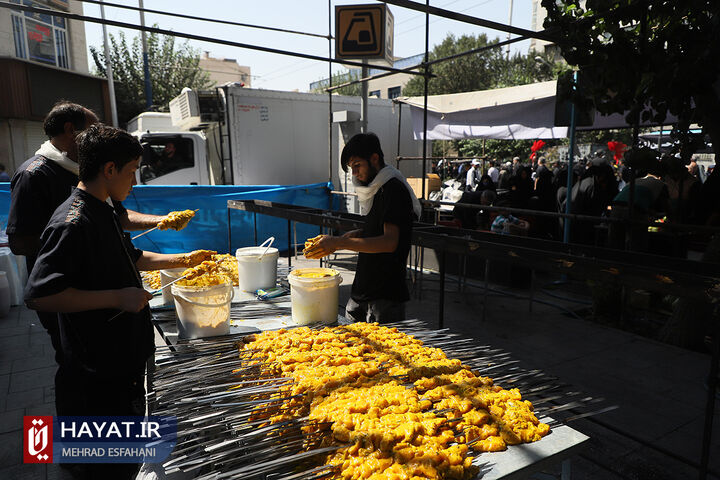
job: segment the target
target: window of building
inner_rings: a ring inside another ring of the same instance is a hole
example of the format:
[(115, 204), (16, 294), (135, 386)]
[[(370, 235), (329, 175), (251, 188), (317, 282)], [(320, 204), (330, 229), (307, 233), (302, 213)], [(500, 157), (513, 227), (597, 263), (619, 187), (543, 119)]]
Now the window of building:
[[(63, 68), (70, 68), (69, 62), (67, 40), (67, 24), (64, 18), (30, 12), (13, 11), (11, 15), (16, 57), (30, 60)], [(12, 3), (22, 4), (36, 7), (47, 8), (47, 6), (31, 0), (11, 0)]]
[(140, 167), (140, 181), (144, 183), (155, 178), (180, 170), (194, 167), (193, 143), (191, 139), (179, 137), (152, 137), (147, 139), (143, 139), (143, 156)]
[(371, 97), (381, 98), (381, 94), (380, 90), (376, 90), (374, 91), (370, 91), (368, 95)]
[(388, 97), (389, 99), (393, 99), (399, 97), (401, 94), (401, 88), (402, 87), (398, 86), (396, 87), (392, 87), (388, 89)]

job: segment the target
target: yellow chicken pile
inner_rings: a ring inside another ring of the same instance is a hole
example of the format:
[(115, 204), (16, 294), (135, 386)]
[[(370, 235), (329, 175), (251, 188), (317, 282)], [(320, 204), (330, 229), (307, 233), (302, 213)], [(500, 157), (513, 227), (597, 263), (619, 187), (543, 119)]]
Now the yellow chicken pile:
[(203, 261), (202, 263), (194, 267), (186, 269), (182, 275), (184, 278), (176, 283), (181, 286), (187, 286), (204, 287), (220, 285), (225, 283), (232, 282), (232, 279), (222, 272), (215, 261)]
[[(238, 286), (239, 282), (238, 277), (238, 267), (236, 258), (228, 254), (216, 254), (212, 256), (212, 262), (215, 266), (210, 265), (202, 266), (202, 264), (194, 268), (185, 270), (183, 273), (190, 273), (191, 278), (179, 281), (179, 285), (209, 286), (224, 283), (227, 279), (231, 280), (234, 286)], [(143, 271), (141, 274), (143, 279), (149, 288), (153, 289), (157, 289), (161, 287), (161, 276), (160, 271)], [(216, 278), (207, 277), (207, 275), (215, 276)], [(192, 273), (187, 271), (192, 269)]]
[(256, 411), (253, 420), (267, 419), (267, 425), (307, 415), (312, 424), (302, 428), (307, 438), (326, 431), (330, 433), (320, 445), (340, 444), (344, 446), (328, 457), (324, 463), (337, 467), (337, 479), (418, 480), (428, 478), (469, 479), (478, 473), (468, 451), (486, 452), (504, 450), (507, 445), (536, 441), (549, 433), (549, 426), (536, 420), (531, 402), (523, 401), (517, 389), (506, 390), (494, 385), (492, 379), (475, 375), (458, 360), (448, 359), (440, 349), (425, 347), (422, 342), (393, 328), (357, 322), (352, 325), (314, 330), (306, 328), (268, 332), (248, 338), (243, 348), (257, 351), (256, 356), (270, 374), (291, 378), (295, 381), (278, 395), (293, 397), (274, 410), (265, 407)]
[(157, 224), (158, 230), (165, 230), (169, 229), (180, 230), (184, 228), (194, 216), (195, 212), (192, 210), (185, 210), (181, 211), (175, 211), (171, 212)]
[(231, 279), (234, 286), (239, 286), (238, 271), (238, 263), (235, 256), (228, 254), (218, 254), (213, 255), (212, 260), (217, 263), (218, 270), (221, 274)]

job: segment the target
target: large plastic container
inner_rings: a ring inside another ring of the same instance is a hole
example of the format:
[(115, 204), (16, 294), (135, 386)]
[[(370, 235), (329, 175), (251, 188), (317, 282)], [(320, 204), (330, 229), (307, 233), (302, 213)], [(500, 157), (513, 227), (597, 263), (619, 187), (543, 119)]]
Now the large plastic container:
[(181, 286), (175, 284), (170, 287), (175, 303), (178, 320), (178, 331), (180, 338), (192, 339), (229, 334), (230, 328), (229, 320), (231, 303), (234, 293), (232, 283), (228, 282), (220, 285), (207, 287)]
[[(181, 267), (181, 268), (166, 269), (160, 271), (161, 287), (164, 287), (168, 284), (181, 277), (186, 268)], [(173, 296), (171, 292), (171, 288), (163, 288), (161, 292), (162, 296), (163, 304), (167, 304), (173, 302)]]
[(339, 286), (342, 282), (339, 271), (328, 268), (305, 268), (292, 271), (287, 277), (291, 287), (291, 303), (293, 320), (299, 325), (306, 325), (319, 322), (324, 323), (330, 323), (337, 320), (338, 312), (338, 304)]
[(277, 248), (271, 247), (266, 249), (266, 247), (247, 247), (236, 250), (236, 256), (238, 263), (238, 283), (239, 289), (243, 291), (254, 292), (260, 289), (266, 289), (275, 287), (277, 280), (277, 267), (279, 252)]

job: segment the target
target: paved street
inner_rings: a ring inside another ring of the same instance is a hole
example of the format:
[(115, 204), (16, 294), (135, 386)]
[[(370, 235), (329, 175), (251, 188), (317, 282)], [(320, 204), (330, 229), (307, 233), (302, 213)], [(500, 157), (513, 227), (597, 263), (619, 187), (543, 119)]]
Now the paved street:
[[(573, 478), (577, 480), (596, 479), (683, 479), (697, 477), (695, 469), (654, 448), (643, 445), (641, 441), (695, 462), (699, 459), (706, 391), (703, 385), (709, 362), (708, 356), (683, 350), (617, 330), (573, 318), (556, 307), (535, 303), (530, 314), (527, 300), (493, 292), (488, 295), (487, 320), (482, 322), (482, 288), (468, 286), (464, 293), (458, 293), (458, 283), (449, 278), (446, 287), (446, 327), (508, 351), (527, 368), (541, 369), (595, 397), (604, 397), (607, 404), (619, 405), (618, 409), (589, 420), (580, 420), (570, 425), (591, 437), (590, 447), (572, 460)], [(49, 339), (32, 312), (23, 307), (13, 307), (8, 317), (0, 320), (0, 473), (2, 480), (67, 478), (67, 474), (55, 465), (22, 465), (22, 416), (33, 414), (54, 415), (53, 378), (55, 370), (52, 349)], [(432, 327), (436, 326), (438, 277), (429, 276), (425, 279), (422, 300), (413, 299), (408, 306), (408, 316), (422, 319)], [(712, 468), (720, 473), (720, 439), (719, 402), (716, 407)], [(572, 309), (580, 303), (554, 298), (539, 291), (537, 299)], [(344, 282), (341, 288), (341, 304), (347, 299), (354, 272), (343, 271)], [(560, 465), (532, 478), (539, 480), (559, 478)], [(522, 297), (528, 292), (491, 285), (493, 289)], [(564, 295), (561, 290), (552, 290), (553, 294)]]

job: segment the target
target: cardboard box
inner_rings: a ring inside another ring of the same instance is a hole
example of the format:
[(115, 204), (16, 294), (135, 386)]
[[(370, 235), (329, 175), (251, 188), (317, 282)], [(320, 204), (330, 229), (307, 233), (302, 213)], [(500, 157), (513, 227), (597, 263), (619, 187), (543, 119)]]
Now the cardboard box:
[[(441, 190), (441, 178), (436, 174), (430, 173), (426, 174), (425, 183), (425, 193), (426, 191), (425, 199), (429, 199), (429, 193), (435, 191)], [(409, 184), (415, 193), (418, 198), (421, 198), (422, 192), (422, 179), (418, 177), (408, 177), (407, 180)]]

